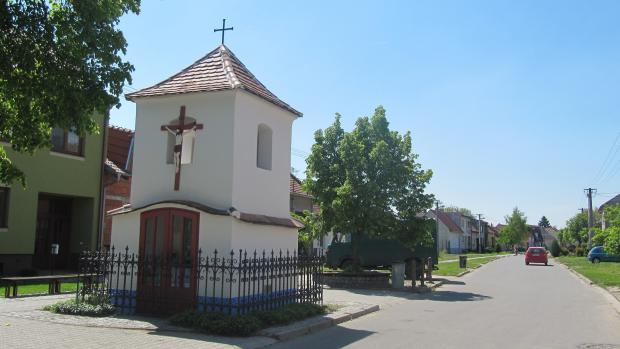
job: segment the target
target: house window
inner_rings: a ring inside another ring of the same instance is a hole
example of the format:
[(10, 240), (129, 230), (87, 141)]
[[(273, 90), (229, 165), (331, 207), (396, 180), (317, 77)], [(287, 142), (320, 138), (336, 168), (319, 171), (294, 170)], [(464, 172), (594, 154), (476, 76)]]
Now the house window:
[(84, 139), (74, 132), (57, 127), (52, 130), (52, 151), (56, 152), (63, 153), (80, 156), (83, 156), (83, 151)]
[(257, 167), (263, 169), (267, 170), (271, 170), (272, 166), (272, 130), (267, 125), (261, 124), (258, 126), (257, 139), (257, 154), (256, 161)]
[(0, 229), (9, 227), (8, 226), (8, 213), (9, 199), (9, 195), (10, 189), (6, 187), (0, 187)]

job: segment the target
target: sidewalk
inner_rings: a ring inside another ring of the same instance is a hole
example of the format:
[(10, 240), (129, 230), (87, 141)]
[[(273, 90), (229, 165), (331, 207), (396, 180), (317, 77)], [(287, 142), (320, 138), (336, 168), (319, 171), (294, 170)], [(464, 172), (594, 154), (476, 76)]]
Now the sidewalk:
[[(99, 318), (56, 314), (40, 310), (45, 306), (71, 297), (74, 295), (43, 296), (8, 299), (0, 298), (0, 348), (84, 348), (146, 348), (150, 349), (159, 348), (262, 348), (275, 343), (280, 339), (287, 339), (335, 325), (378, 310), (380, 306), (402, 300), (403, 292), (397, 292), (390, 297), (390, 291), (382, 291), (375, 295), (373, 290), (368, 294), (326, 289), (324, 304), (336, 304), (341, 308), (331, 314), (306, 320), (292, 325), (263, 330), (260, 335), (246, 338), (211, 336), (171, 325), (164, 319), (135, 316), (119, 316)], [(381, 299), (380, 305), (373, 303)]]

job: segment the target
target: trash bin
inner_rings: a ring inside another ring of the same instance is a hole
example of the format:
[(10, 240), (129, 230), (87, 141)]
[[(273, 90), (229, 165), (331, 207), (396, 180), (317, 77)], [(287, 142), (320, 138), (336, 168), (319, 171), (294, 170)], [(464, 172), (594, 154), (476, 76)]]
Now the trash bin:
[(459, 257), (459, 267), (465, 269), (467, 264), (467, 256), (462, 255), (460, 256)]

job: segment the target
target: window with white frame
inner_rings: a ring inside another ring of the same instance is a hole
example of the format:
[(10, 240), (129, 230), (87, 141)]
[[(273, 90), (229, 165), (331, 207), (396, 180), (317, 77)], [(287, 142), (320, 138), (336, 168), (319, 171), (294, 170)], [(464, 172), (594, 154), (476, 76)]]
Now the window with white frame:
[(257, 167), (263, 169), (268, 170), (272, 170), (272, 138), (273, 132), (268, 126), (264, 124), (260, 124), (258, 127), (257, 136), (257, 150), (256, 163)]

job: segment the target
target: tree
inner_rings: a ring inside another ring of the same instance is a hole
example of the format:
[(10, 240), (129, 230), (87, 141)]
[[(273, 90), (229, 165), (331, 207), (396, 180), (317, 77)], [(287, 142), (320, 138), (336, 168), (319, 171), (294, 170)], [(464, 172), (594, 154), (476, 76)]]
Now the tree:
[(350, 132), (345, 132), (340, 125), (340, 115), (336, 114), (334, 123), (324, 131), (318, 130), (315, 134), (315, 143), (307, 160), (306, 180), (303, 188), (314, 195), (320, 207), (319, 221), (320, 233), (325, 233), (329, 231), (352, 234), (352, 246), (354, 257), (354, 263), (358, 263), (357, 256), (357, 241), (362, 234), (396, 239), (411, 247), (422, 241), (428, 241), (433, 223), (419, 215), (431, 208), (434, 199), (433, 195), (425, 193), (426, 186), (431, 179), (432, 171), (422, 169), (420, 164), (416, 162), (418, 156), (412, 152), (411, 137), (409, 132), (403, 135), (389, 129), (384, 108), (379, 106), (372, 117), (362, 117), (357, 120), (354, 129)]
[(542, 216), (538, 224), (540, 227), (547, 228), (551, 227), (549, 220), (545, 217), (547, 216)]
[[(0, 0), (0, 139), (11, 144), (13, 151), (32, 154), (35, 150), (51, 146), (51, 130), (55, 127), (70, 129), (81, 135), (98, 132), (98, 126), (93, 118), (95, 114), (107, 116), (111, 106), (120, 106), (118, 97), (122, 92), (125, 81), (131, 83), (132, 65), (122, 60), (121, 55), (126, 53), (127, 44), (121, 31), (116, 28), (122, 15), (129, 12), (139, 13), (140, 0), (103, 0), (81, 1), (55, 0)], [(11, 162), (4, 149), (0, 146), (0, 182), (9, 183), (17, 181), (26, 186), (24, 173)]]
[(461, 214), (465, 216), (468, 216), (473, 217), (472, 211), (466, 208), (463, 208), (455, 206), (450, 206), (445, 208), (444, 207), (444, 212), (456, 212)]
[(566, 222), (566, 226), (563, 230), (563, 242), (566, 243), (580, 244), (587, 241), (588, 237), (588, 216), (587, 212), (581, 212), (572, 217)]
[(561, 249), (559, 244), (557, 240), (554, 239), (552, 242), (550, 249), (550, 252), (553, 257), (558, 257), (561, 253)]
[(607, 253), (616, 255), (620, 255), (620, 227), (616, 226), (607, 229), (609, 231), (604, 243), (604, 249)]
[(527, 224), (527, 219), (524, 214), (515, 206), (511, 215), (505, 217), (506, 225), (500, 230), (499, 235), (499, 241), (504, 244), (513, 245), (518, 244), (527, 238), (529, 231)]

